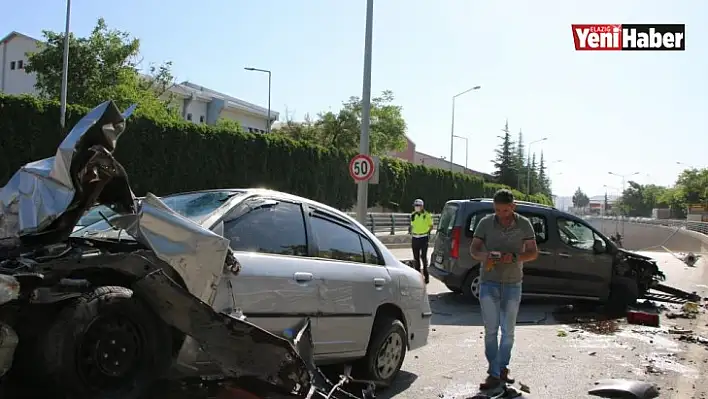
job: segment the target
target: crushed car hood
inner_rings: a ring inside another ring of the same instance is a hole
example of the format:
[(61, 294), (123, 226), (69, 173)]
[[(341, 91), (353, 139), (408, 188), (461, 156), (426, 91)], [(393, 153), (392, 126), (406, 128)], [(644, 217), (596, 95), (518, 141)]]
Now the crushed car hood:
[(644, 255), (621, 248), (617, 248), (619, 252), (623, 255), (643, 260), (652, 261), (656, 260), (652, 258)]
[(113, 157), (118, 139), (125, 129), (127, 119), (134, 110), (134, 106), (121, 113), (113, 101), (107, 101), (94, 108), (75, 125), (59, 146), (54, 156), (26, 164), (12, 176), (8, 183), (0, 189), (0, 242), (4, 247), (24, 245), (45, 245), (66, 240), (85, 211), (96, 203), (115, 206), (119, 211), (135, 213), (135, 203), (124, 169)]

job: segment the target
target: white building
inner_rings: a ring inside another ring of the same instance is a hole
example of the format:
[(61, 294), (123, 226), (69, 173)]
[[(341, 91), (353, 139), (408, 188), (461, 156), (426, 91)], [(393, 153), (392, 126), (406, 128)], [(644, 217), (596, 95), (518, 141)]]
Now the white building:
[[(213, 125), (221, 118), (239, 122), (245, 131), (257, 133), (265, 133), (268, 128), (268, 109), (190, 82), (185, 82), (172, 86), (169, 90), (175, 98), (174, 103), (185, 120)], [(41, 41), (17, 32), (12, 32), (0, 40), (0, 92), (7, 94), (36, 94), (36, 76), (25, 72), (24, 68), (27, 63), (27, 53), (34, 52), (42, 45)], [(270, 125), (279, 119), (279, 112), (270, 111)]]

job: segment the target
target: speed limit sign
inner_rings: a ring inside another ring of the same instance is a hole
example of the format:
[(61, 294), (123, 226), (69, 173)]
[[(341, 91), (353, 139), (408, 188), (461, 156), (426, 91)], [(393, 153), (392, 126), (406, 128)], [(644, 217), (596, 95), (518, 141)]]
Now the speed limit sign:
[(350, 174), (353, 179), (358, 182), (366, 181), (370, 179), (374, 174), (375, 168), (375, 164), (372, 158), (367, 155), (363, 154), (359, 154), (354, 156), (350, 162), (349, 167)]

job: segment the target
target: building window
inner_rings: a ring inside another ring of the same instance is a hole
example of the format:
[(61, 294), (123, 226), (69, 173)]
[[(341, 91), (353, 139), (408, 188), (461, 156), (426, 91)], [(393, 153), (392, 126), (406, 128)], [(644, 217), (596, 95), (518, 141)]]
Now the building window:
[(24, 68), (23, 61), (24, 60), (21, 60), (17, 61), (17, 67), (18, 69), (22, 69)]
[(16, 68), (16, 63), (15, 61), (11, 61), (10, 64), (10, 68), (11, 70), (15, 70)]
[(204, 123), (205, 118), (204, 118), (203, 114), (201, 117), (200, 115), (200, 123)]
[(190, 113), (188, 113), (186, 118), (188, 121), (192, 121), (192, 114)]

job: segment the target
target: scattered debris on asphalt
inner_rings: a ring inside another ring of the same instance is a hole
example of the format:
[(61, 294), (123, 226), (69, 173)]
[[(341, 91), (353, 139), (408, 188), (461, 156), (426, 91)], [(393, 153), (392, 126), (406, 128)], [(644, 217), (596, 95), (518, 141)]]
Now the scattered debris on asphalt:
[(670, 319), (682, 318), (683, 319), (695, 319), (698, 314), (700, 309), (698, 304), (694, 302), (687, 302), (682, 306), (680, 311), (671, 311), (666, 313), (666, 317)]
[(695, 267), (695, 265), (700, 257), (700, 255), (697, 255), (691, 252), (689, 252), (683, 256), (681, 260), (688, 266), (693, 267)]
[(703, 345), (708, 346), (708, 338), (706, 338), (696, 335), (690, 334), (686, 334), (678, 337), (679, 341), (680, 341), (699, 344)]
[(586, 306), (566, 305), (556, 309), (553, 313), (554, 318), (560, 322), (567, 324), (580, 329), (598, 334), (610, 334), (616, 332), (618, 329), (617, 321), (612, 316), (605, 313), (602, 308), (595, 306)]
[(626, 317), (629, 324), (642, 325), (654, 327), (660, 327), (660, 319), (658, 311), (644, 311), (631, 309), (627, 311)]

